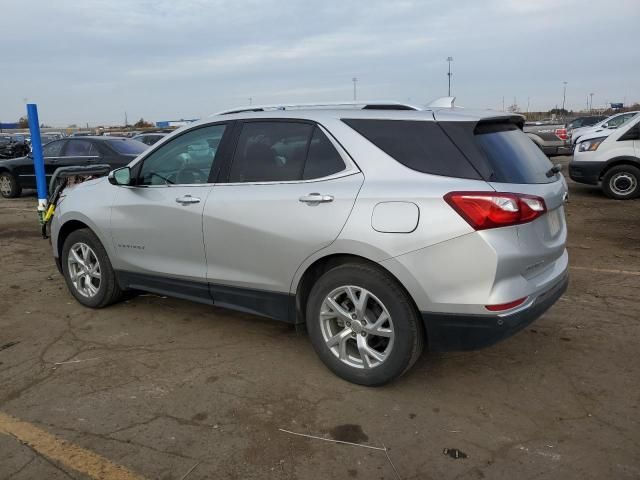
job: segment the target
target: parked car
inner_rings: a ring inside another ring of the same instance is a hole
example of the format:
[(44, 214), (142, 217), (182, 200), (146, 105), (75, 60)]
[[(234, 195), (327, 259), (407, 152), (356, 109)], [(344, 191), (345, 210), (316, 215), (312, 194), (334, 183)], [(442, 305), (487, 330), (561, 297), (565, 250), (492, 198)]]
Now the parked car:
[(565, 125), (561, 123), (546, 123), (537, 122), (533, 123), (528, 123), (524, 125), (524, 131), (529, 137), (547, 156), (566, 155), (571, 154), (572, 150)]
[(0, 159), (7, 159), (19, 157), (23, 156), (28, 154), (30, 150), (29, 146), (26, 142), (22, 141), (17, 141), (13, 135), (6, 135), (2, 134), (4, 135), (0, 135)]
[(240, 310), (306, 326), (318, 356), (335, 374), (355, 383), (378, 386), (399, 376), (418, 359), (425, 343), (431, 351), (466, 350), (486, 346), (518, 332), (549, 308), (565, 291), (568, 280), (564, 202), (568, 190), (562, 175), (522, 131), (523, 117), (496, 112), (444, 109), (413, 111), (406, 105), (373, 104), (361, 109), (311, 109), (274, 110), (254, 106), (189, 125), (143, 153), (128, 166), (65, 190), (51, 225), (52, 252), (72, 295), (84, 306), (99, 308), (120, 300), (125, 289), (145, 290)]
[(574, 129), (593, 126), (598, 123), (608, 118), (604, 116), (593, 116), (588, 116), (578, 117), (569, 122), (566, 127), (570, 138)]
[(145, 133), (134, 136), (133, 139), (141, 142), (146, 144), (146, 145), (150, 146), (154, 144), (163, 138), (168, 134), (165, 133)]
[(597, 131), (587, 135), (583, 135), (576, 146), (573, 158), (569, 166), (570, 177), (577, 182), (596, 185), (600, 184), (604, 193), (611, 198), (622, 200), (631, 199), (640, 197), (640, 114), (614, 130)]
[[(105, 163), (117, 168), (127, 164), (147, 148), (145, 144), (129, 139), (98, 137), (71, 137), (50, 142), (43, 146), (43, 153), (46, 177), (48, 181), (55, 170), (61, 166), (101, 164)], [(19, 196), (23, 188), (36, 188), (36, 183), (32, 156), (25, 153), (23, 157), (4, 160), (0, 160), (0, 194), (7, 199)]]
[(581, 138), (593, 133), (606, 132), (602, 135), (606, 135), (619, 127), (628, 121), (640, 112), (634, 111), (630, 112), (625, 112), (608, 117), (600, 122), (590, 127), (583, 127), (574, 129), (571, 133), (571, 141), (573, 147), (579, 142)]

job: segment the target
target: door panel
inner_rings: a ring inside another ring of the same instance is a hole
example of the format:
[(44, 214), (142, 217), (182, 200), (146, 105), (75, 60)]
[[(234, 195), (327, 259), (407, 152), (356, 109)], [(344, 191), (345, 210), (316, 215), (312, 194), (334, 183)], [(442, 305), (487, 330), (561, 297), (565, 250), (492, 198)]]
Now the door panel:
[[(347, 220), (364, 177), (360, 172), (348, 176), (312, 182), (257, 184), (216, 184), (205, 205), (203, 226), (207, 264), (207, 278), (213, 285), (230, 285), (265, 291), (288, 293), (295, 272), (305, 258), (334, 241)], [(314, 193), (332, 197), (332, 201), (320, 203), (299, 201)]]
[[(148, 155), (132, 170), (136, 172), (135, 186), (121, 188), (113, 205), (111, 222), (114, 247), (118, 254), (118, 269), (145, 275), (154, 275), (158, 278), (146, 287), (159, 291), (158, 283), (164, 283), (167, 291), (174, 291), (175, 295), (191, 298), (204, 295), (211, 301), (206, 281), (206, 263), (202, 230), (202, 212), (213, 184), (208, 183), (211, 172), (218, 160), (217, 148), (225, 129), (225, 123), (194, 128), (184, 132)], [(200, 287), (189, 286), (184, 281), (200, 282)]]
[[(206, 265), (202, 234), (202, 214), (206, 199), (212, 187), (205, 185), (142, 187), (120, 187), (112, 208), (111, 228), (114, 248), (117, 253), (117, 262), (116, 269), (133, 272), (205, 282)], [(176, 199), (190, 199), (191, 203), (178, 203)]]

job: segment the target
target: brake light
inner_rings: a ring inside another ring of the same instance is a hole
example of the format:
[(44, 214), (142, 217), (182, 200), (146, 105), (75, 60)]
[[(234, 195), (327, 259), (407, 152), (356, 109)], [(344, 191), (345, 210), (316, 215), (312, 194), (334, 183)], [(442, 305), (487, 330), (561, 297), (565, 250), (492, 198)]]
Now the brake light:
[(486, 192), (450, 192), (444, 196), (444, 200), (476, 230), (495, 228), (516, 225), (531, 222), (546, 212), (546, 205), (543, 199), (536, 196), (512, 193)]
[(508, 310), (523, 304), (528, 297), (525, 297), (503, 304), (490, 305), (486, 305), (485, 308), (490, 311), (501, 311)]
[(567, 140), (568, 138), (568, 133), (566, 128), (559, 128), (555, 130), (555, 135), (561, 140)]

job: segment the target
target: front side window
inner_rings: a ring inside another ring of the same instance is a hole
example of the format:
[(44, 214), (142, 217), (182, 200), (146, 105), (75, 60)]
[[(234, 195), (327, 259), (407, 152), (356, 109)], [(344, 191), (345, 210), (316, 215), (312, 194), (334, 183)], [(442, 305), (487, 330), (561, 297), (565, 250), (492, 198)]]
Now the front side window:
[(75, 157), (96, 156), (100, 156), (97, 150), (91, 141), (87, 140), (69, 140), (65, 149), (63, 156), (68, 157)]
[(46, 144), (43, 148), (43, 157), (56, 157), (60, 155), (64, 141), (60, 140), (58, 141), (53, 141)]
[(186, 132), (165, 144), (145, 158), (138, 179), (138, 185), (162, 185), (185, 184), (197, 184), (208, 183), (210, 173), (214, 164), (218, 147), (222, 138), (226, 125), (211, 125)]

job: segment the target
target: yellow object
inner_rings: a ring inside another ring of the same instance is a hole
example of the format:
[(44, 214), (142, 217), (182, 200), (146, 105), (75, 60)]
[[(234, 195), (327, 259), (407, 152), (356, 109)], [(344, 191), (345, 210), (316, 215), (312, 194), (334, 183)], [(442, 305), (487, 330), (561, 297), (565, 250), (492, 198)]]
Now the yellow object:
[(54, 214), (55, 210), (55, 204), (51, 203), (53, 204), (50, 204), (46, 211), (44, 215), (44, 222), (46, 223), (50, 221)]

